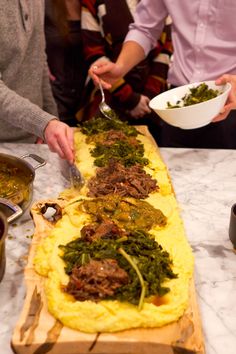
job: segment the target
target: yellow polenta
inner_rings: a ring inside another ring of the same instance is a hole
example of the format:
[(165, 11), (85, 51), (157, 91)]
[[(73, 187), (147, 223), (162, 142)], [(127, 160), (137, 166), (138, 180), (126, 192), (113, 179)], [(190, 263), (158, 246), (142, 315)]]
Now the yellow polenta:
[[(49, 312), (65, 325), (74, 329), (90, 333), (99, 332), (113, 332), (133, 328), (160, 327), (177, 320), (182, 316), (188, 305), (189, 295), (189, 283), (193, 273), (193, 255), (186, 238), (182, 221), (179, 215), (179, 209), (174, 195), (166, 166), (161, 159), (155, 146), (150, 142), (148, 137), (139, 135), (138, 139), (144, 144), (146, 157), (150, 160), (150, 164), (145, 168), (146, 172), (152, 175), (158, 182), (160, 188), (159, 192), (151, 193), (146, 200), (156, 208), (161, 210), (167, 216), (167, 224), (164, 228), (156, 227), (149, 232), (154, 235), (157, 242), (162, 245), (163, 249), (168, 251), (173, 262), (173, 271), (178, 274), (178, 278), (166, 281), (165, 284), (171, 291), (164, 296), (160, 305), (156, 305), (147, 301), (140, 312), (137, 306), (128, 303), (111, 300), (101, 301), (96, 303), (92, 301), (77, 301), (70, 295), (62, 291), (62, 287), (67, 284), (69, 278), (64, 271), (64, 263), (60, 256), (59, 245), (64, 245), (80, 236), (80, 229), (90, 221), (90, 216), (78, 210), (78, 205), (86, 196), (87, 190), (85, 185), (81, 192), (81, 196), (69, 201), (65, 208), (62, 219), (58, 221), (47, 237), (38, 246), (34, 260), (35, 270), (45, 278), (45, 289)], [(85, 143), (85, 136), (77, 131), (75, 135), (76, 147), (76, 162), (85, 178), (89, 178), (95, 174), (95, 169), (93, 165), (93, 159), (88, 151), (93, 147)]]

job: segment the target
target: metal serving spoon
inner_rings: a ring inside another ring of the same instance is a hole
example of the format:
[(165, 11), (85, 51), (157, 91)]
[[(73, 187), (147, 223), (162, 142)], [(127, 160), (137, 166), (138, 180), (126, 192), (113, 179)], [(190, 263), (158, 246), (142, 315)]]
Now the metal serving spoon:
[(61, 159), (60, 160), (60, 166), (62, 175), (70, 182), (71, 187), (76, 188), (74, 189), (80, 190), (83, 186), (85, 184), (85, 180), (83, 176), (80, 171), (75, 164), (70, 164), (67, 160)]
[(115, 112), (114, 111), (105, 101), (105, 96), (103, 88), (101, 84), (100, 79), (98, 83), (99, 85), (100, 91), (102, 96), (102, 100), (99, 105), (99, 108), (101, 112), (106, 118), (111, 119), (116, 116)]
[(73, 164), (69, 166), (69, 175), (71, 184), (75, 189), (79, 190), (83, 187), (84, 183), (85, 182), (83, 177), (80, 171), (75, 164)]

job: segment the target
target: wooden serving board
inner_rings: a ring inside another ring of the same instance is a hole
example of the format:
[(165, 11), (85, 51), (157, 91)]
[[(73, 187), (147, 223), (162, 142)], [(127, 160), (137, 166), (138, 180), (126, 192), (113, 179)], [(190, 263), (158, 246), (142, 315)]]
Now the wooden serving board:
[[(200, 316), (195, 293), (194, 280), (191, 281), (189, 289), (189, 306), (182, 317), (177, 321), (161, 328), (147, 329), (135, 329), (112, 333), (105, 333), (89, 334), (73, 330), (64, 326), (48, 312), (43, 283), (44, 279), (35, 272), (33, 266), (33, 260), (36, 248), (41, 239), (54, 224), (46, 220), (42, 223), (42, 215), (38, 212), (45, 203), (54, 203), (63, 204), (63, 200), (57, 200), (36, 202), (32, 208), (32, 214), (34, 219), (36, 232), (32, 241), (29, 255), (28, 264), (25, 270), (25, 278), (27, 291), (22, 312), (19, 320), (15, 328), (12, 339), (12, 347), (16, 354), (110, 354), (189, 354), (205, 354)], [(147, 129), (143, 128), (144, 134), (148, 134)]]

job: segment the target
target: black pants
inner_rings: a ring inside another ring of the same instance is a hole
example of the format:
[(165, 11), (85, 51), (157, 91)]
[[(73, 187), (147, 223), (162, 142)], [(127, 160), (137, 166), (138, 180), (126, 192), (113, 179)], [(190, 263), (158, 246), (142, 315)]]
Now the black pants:
[(236, 110), (230, 112), (230, 113), (226, 119), (220, 122), (216, 123), (211, 123), (206, 126), (200, 128), (194, 129), (186, 130), (171, 126), (164, 122), (163, 121), (162, 133), (162, 137), (160, 146), (167, 147), (175, 147), (198, 148), (203, 148), (226, 149), (236, 149)]

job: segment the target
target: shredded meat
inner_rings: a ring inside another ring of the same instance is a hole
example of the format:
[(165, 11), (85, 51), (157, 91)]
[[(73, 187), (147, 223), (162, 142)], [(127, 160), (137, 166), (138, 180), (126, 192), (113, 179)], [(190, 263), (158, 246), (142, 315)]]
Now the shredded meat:
[(121, 141), (128, 141), (131, 145), (135, 146), (139, 145), (139, 141), (134, 137), (127, 137), (124, 132), (115, 130), (110, 130), (106, 135), (106, 139), (102, 141), (103, 145), (109, 146), (114, 144), (117, 140)]
[(128, 168), (125, 167), (119, 163), (111, 160), (108, 166), (97, 169), (96, 176), (91, 178), (88, 183), (89, 193), (88, 191), (88, 196), (93, 197), (98, 197), (111, 194), (117, 194), (121, 196), (126, 196), (133, 197), (139, 199), (143, 199), (148, 197), (149, 193), (158, 189), (159, 188), (155, 179), (152, 179), (151, 176), (144, 171), (141, 166), (137, 165), (132, 166)]
[(130, 144), (134, 146), (136, 146), (140, 144), (140, 143), (137, 138), (132, 136), (128, 136), (122, 131), (112, 129), (110, 130), (105, 132), (99, 133), (94, 136), (90, 137), (91, 136), (87, 136), (86, 141), (88, 143), (93, 142), (100, 143), (107, 146), (113, 145), (117, 140), (121, 141), (126, 141)]
[(77, 300), (81, 301), (90, 300), (97, 301), (105, 298), (114, 295), (116, 289), (128, 283), (128, 275), (125, 270), (121, 269), (118, 265), (116, 260), (110, 259), (106, 259), (104, 260), (92, 260), (87, 264), (80, 267), (74, 267), (71, 274), (70, 279), (65, 291), (74, 296)]
[(107, 219), (103, 221), (99, 225), (95, 224), (89, 224), (84, 226), (81, 230), (81, 236), (84, 240), (88, 242), (92, 242), (101, 238), (105, 238), (114, 239), (119, 238), (125, 235), (126, 235), (125, 231), (121, 230), (114, 222), (108, 219)]

